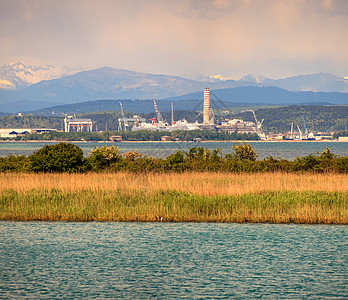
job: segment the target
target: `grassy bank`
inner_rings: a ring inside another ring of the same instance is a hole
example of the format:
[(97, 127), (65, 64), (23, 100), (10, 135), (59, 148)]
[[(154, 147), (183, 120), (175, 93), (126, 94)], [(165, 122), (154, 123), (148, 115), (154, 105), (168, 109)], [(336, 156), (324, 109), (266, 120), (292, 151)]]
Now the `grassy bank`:
[(97, 174), (92, 173), (82, 174), (9, 174), (0, 174), (0, 220), (101, 221), (165, 221), (251, 222), (294, 223), (317, 224), (348, 224), (348, 175), (336, 174), (287, 174), (283, 173), (261, 174), (186, 173), (136, 175), (131, 173)]

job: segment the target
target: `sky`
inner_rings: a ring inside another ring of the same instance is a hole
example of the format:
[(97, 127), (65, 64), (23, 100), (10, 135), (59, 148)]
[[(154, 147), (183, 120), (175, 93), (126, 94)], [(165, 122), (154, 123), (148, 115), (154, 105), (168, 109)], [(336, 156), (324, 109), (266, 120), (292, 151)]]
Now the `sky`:
[(302, 74), (328, 72), (344, 77), (348, 76), (348, 0), (342, 0), (90, 0), (0, 0), (0, 65), (15, 61), (38, 65), (46, 64), (79, 67), (90, 69), (106, 66), (148, 73), (177, 75), (181, 76), (214, 75), (219, 74), (236, 79), (248, 74), (258, 74), (275, 79)]

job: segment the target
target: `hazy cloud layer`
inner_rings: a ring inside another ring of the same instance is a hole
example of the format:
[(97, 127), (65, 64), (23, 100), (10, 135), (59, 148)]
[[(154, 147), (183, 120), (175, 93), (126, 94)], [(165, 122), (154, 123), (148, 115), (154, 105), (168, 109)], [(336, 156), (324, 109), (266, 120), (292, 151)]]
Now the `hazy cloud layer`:
[(261, 74), (272, 77), (319, 72), (330, 72), (342, 76), (348, 76), (348, 1), (344, 0), (177, 0), (58, 0), (0, 0), (0, 64), (21, 59), (30, 63), (47, 63), (91, 67), (109, 66), (146, 72), (176, 74), (180, 75), (192, 73), (221, 74), (237, 77), (250, 73)]

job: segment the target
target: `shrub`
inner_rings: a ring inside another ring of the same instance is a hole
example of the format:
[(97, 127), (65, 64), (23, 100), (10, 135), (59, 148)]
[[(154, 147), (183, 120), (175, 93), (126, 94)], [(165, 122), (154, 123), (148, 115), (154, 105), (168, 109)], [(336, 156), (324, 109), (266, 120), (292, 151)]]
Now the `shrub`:
[(319, 158), (322, 160), (331, 160), (335, 158), (336, 157), (327, 146), (326, 149), (320, 154)]
[(185, 170), (184, 161), (184, 152), (183, 152), (180, 150), (178, 150), (178, 151), (168, 156), (164, 159), (165, 168), (168, 170), (177, 171), (175, 172), (180, 172)]
[(348, 173), (348, 157), (338, 157), (335, 161), (335, 170), (340, 173)]
[(113, 164), (122, 160), (122, 157), (118, 147), (114, 146), (107, 147), (105, 145), (101, 147), (96, 147), (92, 149), (87, 160), (93, 170), (98, 170), (102, 168), (106, 168)]
[(141, 155), (138, 151), (130, 151), (125, 153), (124, 152), (123, 157), (127, 160), (132, 161), (136, 161), (135, 160), (142, 157), (142, 153)]
[(82, 149), (75, 145), (68, 143), (60, 143), (53, 145), (47, 145), (33, 153), (33, 154), (29, 156), (30, 162), (30, 169), (35, 172), (68, 172), (70, 173), (82, 171), (84, 170), (84, 164), (83, 153)]
[(30, 162), (28, 157), (26, 156), (9, 155), (6, 157), (0, 157), (0, 172), (28, 172), (30, 169)]
[(250, 144), (246, 143), (243, 140), (243, 143), (237, 142), (237, 144), (232, 146), (232, 149), (235, 151), (236, 157), (242, 160), (248, 160), (255, 161), (258, 156), (256, 152), (252, 147)]
[(293, 165), (293, 170), (296, 171), (306, 171), (323, 172), (322, 165), (321, 167), (319, 158), (314, 155), (310, 154), (304, 157), (298, 157), (294, 160)]

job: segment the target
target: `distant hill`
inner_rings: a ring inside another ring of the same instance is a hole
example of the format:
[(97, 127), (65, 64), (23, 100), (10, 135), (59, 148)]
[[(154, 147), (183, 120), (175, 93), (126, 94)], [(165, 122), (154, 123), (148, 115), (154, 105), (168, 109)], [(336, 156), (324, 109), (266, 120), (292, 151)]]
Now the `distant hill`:
[(0, 128), (46, 128), (62, 130), (63, 128), (63, 117), (57, 118), (58, 117), (36, 116), (31, 115), (21, 116), (17, 116), (9, 115), (0, 117)]
[(300, 75), (286, 78), (282, 79), (273, 79), (267, 78), (263, 76), (248, 75), (243, 77), (241, 81), (253, 82), (259, 84), (266, 86), (270, 86), (279, 87), (291, 91), (301, 91), (324, 92), (339, 92), (348, 93), (348, 80), (329, 73), (318, 73), (316, 74)]
[(22, 100), (20, 101), (16, 101), (9, 103), (5, 103), (0, 105), (0, 110), (7, 113), (14, 113), (38, 110), (44, 107), (51, 107), (56, 105), (60, 105), (63, 103), (51, 103), (43, 101), (35, 101), (37, 100), (29, 101)]
[[(239, 87), (237, 88), (212, 90), (211, 99), (212, 107), (217, 108), (222, 108), (225, 106), (218, 100), (220, 100), (227, 106), (231, 108), (258, 106), (268, 106), (300, 104), (313, 105), (331, 105), (333, 104), (344, 105), (348, 104), (348, 94), (344, 93), (325, 93), (303, 92), (290, 92), (279, 88), (269, 87)], [(29, 111), (34, 114), (43, 115), (81, 113), (88, 113), (106, 111), (120, 111), (120, 105), (119, 100), (96, 100), (72, 104), (53, 106), (48, 108)], [(162, 111), (170, 111), (170, 100), (174, 100), (176, 110), (202, 110), (203, 100), (203, 92), (197, 92), (167, 99), (157, 100), (158, 107)], [(149, 113), (154, 111), (153, 100), (122, 100), (124, 110), (137, 113)]]
[[(126, 70), (104, 67), (98, 69), (79, 72), (72, 75), (59, 78), (41, 81), (24, 88), (15, 90), (0, 88), (0, 111), (13, 113), (40, 109), (55, 106), (59, 104), (69, 104), (78, 103), (100, 99), (135, 99), (144, 100), (154, 98), (172, 100), (202, 99), (203, 89), (208, 86), (224, 101), (239, 103), (249, 103), (274, 104), (281, 105), (301, 103), (319, 103), (344, 104), (348, 102), (345, 93), (319, 93), (308, 92), (304, 94), (289, 92), (283, 89), (273, 87), (269, 85), (280, 86), (290, 90), (311, 89), (316, 91), (327, 90), (337, 90), (344, 91), (348, 90), (348, 81), (334, 75), (325, 73), (297, 76), (278, 80), (274, 80), (259, 76), (247, 76), (238, 81), (214, 76), (213, 82), (200, 81), (174, 76), (142, 73)], [(33, 76), (32, 80), (38, 80), (39, 76), (44, 70), (39, 69), (34, 72), (31, 68), (25, 68), (19, 64), (14, 75), (20, 81), (19, 75), (23, 73), (24, 79), (28, 80)], [(3, 82), (7, 87), (12, 77), (3, 78), (0, 72), (0, 83)], [(48, 69), (49, 76), (54, 76)], [(23, 85), (18, 82), (18, 87)]]
[(0, 66), (0, 90), (19, 90), (41, 81), (46, 80), (58, 78), (65, 76), (71, 75), (81, 70), (81, 68), (74, 68), (48, 65), (44, 66), (36, 66), (28, 65), (22, 62), (14, 62)]
[[(259, 109), (253, 108), (257, 117), (260, 121), (264, 118), (263, 125), (263, 129), (267, 132), (285, 132), (289, 131), (291, 127), (291, 123), (294, 123), (295, 130), (298, 126), (304, 131), (303, 118), (304, 116), (307, 128), (312, 131), (332, 131), (345, 130), (348, 126), (348, 105), (344, 106), (317, 106), (313, 105), (299, 106), (293, 106), (266, 108)], [(16, 116), (8, 116), (0, 117), (0, 128), (25, 128), (29, 127), (38, 128), (50, 128), (63, 129), (63, 117), (46, 116), (26, 115), (22, 117)], [(96, 122), (98, 130), (112, 130), (116, 130), (118, 126), (118, 118), (122, 117), (120, 111), (102, 111), (91, 113), (80, 113), (76, 115), (80, 117), (90, 118)], [(179, 120), (183, 118), (190, 122), (198, 121), (202, 123), (202, 116), (191, 110), (187, 111), (175, 109), (174, 114), (174, 120)], [(234, 113), (229, 117), (236, 118), (254, 122), (254, 118), (252, 112), (246, 112), (242, 113)], [(139, 112), (139, 114), (148, 120), (151, 117), (155, 117), (155, 111), (150, 111), (149, 113)], [(162, 115), (166, 121), (170, 122), (171, 116), (171, 112), (162, 110)], [(126, 117), (131, 117), (135, 112), (125, 112)]]
[[(348, 104), (348, 93), (342, 93), (310, 92), (293, 92), (275, 87), (252, 87), (248, 86), (246, 87), (241, 87), (212, 90), (212, 91), (220, 100), (227, 102), (244, 103), (264, 105), (279, 105), (302, 104), (320, 103), (324, 105), (333, 104), (343, 105)], [(184, 100), (203, 99), (203, 91), (192, 93), (176, 97), (170, 98), (175, 101)], [(214, 94), (210, 98), (215, 99)]]
[[(15, 102), (19, 101), (31, 103), (35, 101), (49, 102), (53, 104), (60, 103), (70, 104), (78, 102), (82, 102), (99, 99), (146, 99), (170, 97), (184, 94), (195, 91), (203, 90), (207, 85), (207, 83), (174, 76), (141, 73), (130, 71), (105, 67), (99, 69), (80, 72), (76, 74), (57, 79), (42, 81), (19, 91), (0, 91), (0, 105), (6, 104), (8, 108)], [(239, 86), (235, 81), (230, 80), (228, 81), (222, 81), (214, 84), (219, 88)], [(243, 83), (244, 86), (250, 83)], [(11, 108), (16, 110), (16, 107)]]
[[(194, 77), (194, 82), (205, 82), (221, 84), (227, 83), (228, 87), (245, 86), (273, 86), (294, 91), (334, 92), (348, 92), (348, 80), (329, 73), (318, 73), (314, 74), (298, 75), (280, 79), (273, 79), (260, 75), (246, 75), (240, 80), (234, 80), (230, 77), (219, 75), (208, 76), (200, 75)], [(48, 80), (62, 78), (66, 76), (73, 75), (84, 70), (86, 68), (78, 67), (57, 66), (49, 65), (34, 66), (17, 61), (0, 66), (0, 90), (20, 90), (44, 80)], [(125, 77), (129, 76), (134, 77), (134, 74), (139, 74), (136, 79), (143, 78), (144, 73), (133, 72), (120, 69)], [(214, 88), (222, 88), (222, 86), (214, 86)], [(131, 88), (126, 83), (125, 87)], [(80, 99), (84, 101), (89, 99)], [(183, 92), (188, 93), (189, 91)], [(186, 78), (184, 79), (191, 80)]]
[[(297, 130), (297, 124), (303, 132), (304, 130), (303, 118), (304, 116), (307, 129), (311, 131), (324, 131), (328, 132), (332, 131), (345, 130), (348, 126), (348, 105), (342, 106), (328, 106), (306, 105), (294, 105), (290, 106), (273, 108), (265, 108), (255, 111), (258, 121), (264, 119), (263, 125), (263, 129), (267, 132), (271, 131), (276, 132), (285, 132), (290, 131), (291, 123), (294, 123), (294, 130)], [(235, 114), (234, 117), (242, 119), (246, 121), (254, 121), (253, 113), (247, 112)]]
[[(71, 104), (55, 106), (48, 108), (32, 111), (29, 112), (36, 115), (50, 115), (55, 114), (55, 115), (87, 113), (110, 111), (120, 111), (120, 100), (98, 100), (94, 101), (87, 101), (87, 102)], [(153, 100), (121, 100), (124, 110), (128, 112), (133, 112), (138, 114), (143, 113), (150, 113), (154, 112)], [(179, 100), (174, 102), (174, 110), (180, 110), (195, 111), (203, 109), (203, 102), (199, 99), (194, 99), (192, 100)], [(159, 111), (171, 111), (171, 100), (156, 100)], [(233, 108), (255, 106), (254, 104), (225, 102), (226, 106)], [(212, 108), (221, 108), (225, 107), (221, 103), (217, 102), (212, 104)]]

